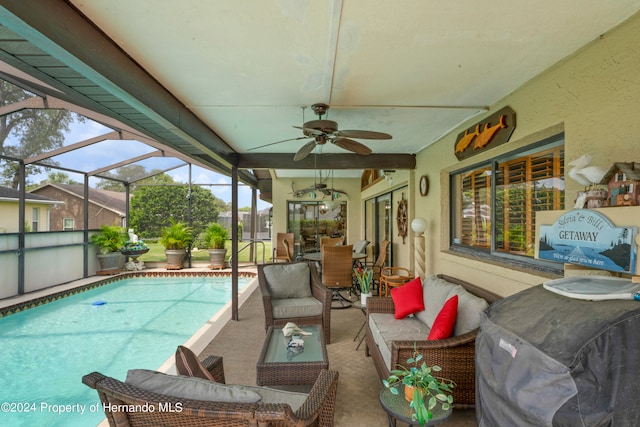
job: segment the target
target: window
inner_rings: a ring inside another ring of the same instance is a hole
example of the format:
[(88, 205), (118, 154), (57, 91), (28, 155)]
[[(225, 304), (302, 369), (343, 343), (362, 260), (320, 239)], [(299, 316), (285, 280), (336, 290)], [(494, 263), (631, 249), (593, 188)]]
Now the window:
[(39, 208), (32, 208), (32, 222), (31, 231), (36, 232), (38, 231), (39, 211)]
[(471, 169), (451, 174), (452, 202), (452, 240), (455, 245), (488, 252), (494, 255), (506, 254), (533, 258), (535, 245), (535, 212), (539, 211), (564, 209), (564, 137), (556, 137), (553, 141), (532, 149), (494, 159), (491, 163), (477, 165)]
[(63, 231), (73, 231), (75, 227), (75, 219), (73, 218), (64, 218), (63, 221)]

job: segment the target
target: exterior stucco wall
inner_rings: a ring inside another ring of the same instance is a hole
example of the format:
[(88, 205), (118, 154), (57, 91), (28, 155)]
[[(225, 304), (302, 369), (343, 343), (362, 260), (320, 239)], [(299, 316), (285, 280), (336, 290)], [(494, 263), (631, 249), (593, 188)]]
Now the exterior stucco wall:
[[(19, 230), (19, 203), (16, 201), (0, 201), (0, 233), (17, 233)], [(51, 204), (34, 203), (27, 200), (25, 203), (25, 222), (30, 228), (33, 220), (33, 209), (37, 208), (39, 212), (38, 231), (49, 231), (49, 211), (51, 208)]]
[[(473, 259), (449, 252), (449, 173), (456, 170), (516, 149), (561, 132), (565, 131), (565, 164), (583, 154), (591, 154), (594, 164), (607, 169), (613, 162), (628, 161), (640, 161), (640, 143), (637, 138), (640, 133), (640, 78), (640, 44), (637, 39), (640, 28), (640, 16), (637, 16), (556, 65), (491, 107), (490, 111), (469, 121), (417, 154), (417, 168), (413, 179), (416, 186), (421, 174), (428, 174), (431, 184), (429, 196), (415, 198), (415, 207), (429, 222), (426, 238), (426, 269), (428, 273), (445, 273), (467, 280), (506, 296), (546, 280), (541, 274), (531, 271), (518, 271), (504, 265)], [(507, 105), (514, 109), (517, 115), (515, 131), (508, 143), (466, 160), (458, 161), (454, 154), (455, 139), (460, 132)], [(566, 178), (566, 206), (571, 208), (579, 185)]]

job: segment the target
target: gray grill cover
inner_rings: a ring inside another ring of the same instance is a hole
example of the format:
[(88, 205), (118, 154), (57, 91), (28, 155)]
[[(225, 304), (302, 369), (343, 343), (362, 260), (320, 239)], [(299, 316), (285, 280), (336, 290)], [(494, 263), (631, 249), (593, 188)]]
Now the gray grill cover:
[(486, 427), (519, 426), (640, 426), (640, 302), (613, 300), (595, 302), (568, 298), (546, 290), (540, 285), (501, 300), (491, 305), (484, 313), (476, 343), (476, 411), (479, 425)]

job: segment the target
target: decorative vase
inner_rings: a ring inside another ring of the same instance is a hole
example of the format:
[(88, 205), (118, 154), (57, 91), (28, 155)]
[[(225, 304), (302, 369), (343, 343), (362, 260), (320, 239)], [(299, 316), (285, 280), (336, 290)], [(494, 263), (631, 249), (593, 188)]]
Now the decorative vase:
[(361, 304), (364, 308), (366, 306), (366, 302), (367, 298), (372, 296), (372, 293), (370, 292), (368, 293), (361, 293), (360, 297), (361, 299)]
[(186, 255), (186, 249), (166, 249), (165, 253), (167, 261), (166, 269), (174, 270), (183, 268), (183, 262)]
[(210, 257), (210, 265), (208, 266), (211, 270), (217, 268), (224, 269), (226, 265), (225, 261), (227, 249), (223, 248), (224, 249), (210, 249), (208, 250)]

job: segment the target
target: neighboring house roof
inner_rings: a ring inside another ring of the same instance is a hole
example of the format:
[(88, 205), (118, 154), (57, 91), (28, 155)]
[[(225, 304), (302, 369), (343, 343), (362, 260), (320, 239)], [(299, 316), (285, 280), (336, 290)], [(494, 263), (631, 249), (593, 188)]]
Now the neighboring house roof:
[[(18, 201), (20, 197), (20, 191), (7, 187), (0, 186), (0, 200)], [(48, 204), (57, 203), (61, 202), (36, 194), (26, 192), (25, 195), (25, 200), (32, 202), (39, 203), (37, 202)]]
[(616, 162), (605, 174), (602, 179), (600, 183), (603, 184), (607, 184), (613, 178), (615, 174), (619, 171), (623, 172), (626, 176), (628, 180), (640, 180), (640, 162)]
[[(114, 191), (104, 190), (93, 188), (88, 188), (89, 202), (93, 203), (101, 207), (112, 211), (122, 216), (126, 216), (126, 193)], [(84, 186), (80, 185), (53, 183), (47, 183), (30, 191), (32, 192), (36, 192), (49, 186), (60, 190), (81, 199), (84, 198)]]

